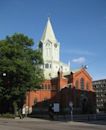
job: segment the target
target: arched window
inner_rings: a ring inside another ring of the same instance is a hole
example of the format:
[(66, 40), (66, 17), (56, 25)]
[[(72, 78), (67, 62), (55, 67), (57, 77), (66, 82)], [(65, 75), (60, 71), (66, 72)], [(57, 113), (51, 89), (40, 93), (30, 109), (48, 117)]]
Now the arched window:
[(78, 90), (79, 83), (78, 80), (76, 80), (75, 85), (75, 86)]
[(83, 91), (84, 89), (84, 79), (82, 77), (80, 80), (80, 87)]
[(87, 81), (86, 86), (87, 91), (89, 88), (89, 83)]
[(49, 68), (49, 64), (47, 62), (45, 65), (45, 68)]
[(34, 105), (37, 104), (38, 100), (36, 96), (34, 100)]
[(48, 90), (52, 89), (51, 88), (51, 85), (49, 83), (48, 85)]
[(48, 85), (46, 83), (45, 85), (45, 90), (49, 89), (48, 88)]
[(52, 68), (52, 65), (50, 63), (50, 68)]
[(48, 41), (46, 44), (46, 56), (49, 56), (50, 58), (51, 54), (51, 43)]

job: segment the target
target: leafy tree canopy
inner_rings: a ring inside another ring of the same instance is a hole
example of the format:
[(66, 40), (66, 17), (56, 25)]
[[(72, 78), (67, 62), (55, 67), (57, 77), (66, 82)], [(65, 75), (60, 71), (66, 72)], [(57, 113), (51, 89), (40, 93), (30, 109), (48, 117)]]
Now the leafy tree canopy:
[(3, 100), (1, 99), (8, 101), (16, 101), (20, 103), (20, 102), (24, 97), (26, 93), (29, 89), (32, 90), (36, 89), (40, 84), (43, 80), (43, 73), (41, 68), (42, 60), (41, 54), (39, 50), (33, 50), (32, 47), (34, 44), (33, 40), (27, 36), (23, 35), (25, 34), (16, 33), (15, 34), (11, 36), (7, 36), (5, 39), (0, 41), (0, 99)]

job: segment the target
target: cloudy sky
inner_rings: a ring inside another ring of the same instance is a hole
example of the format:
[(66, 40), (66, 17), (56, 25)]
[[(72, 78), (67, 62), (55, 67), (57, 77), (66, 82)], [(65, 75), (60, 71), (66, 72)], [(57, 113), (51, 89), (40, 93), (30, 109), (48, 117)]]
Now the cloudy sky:
[(88, 71), (91, 75), (93, 79), (94, 80), (99, 79), (106, 78), (106, 23), (106, 0), (0, 0), (0, 39), (4, 39), (7, 35), (11, 35), (16, 32), (20, 32), (25, 34), (34, 39), (35, 43), (34, 49), (35, 47), (36, 49), (37, 44), (41, 37), (46, 23), (47, 21), (47, 17), (50, 16), (54, 31), (56, 35), (57, 40), (60, 42), (61, 48), (61, 60), (66, 63), (70, 62), (72, 67), (70, 68), (75, 69), (82, 66), (83, 65), (87, 65), (88, 67)]

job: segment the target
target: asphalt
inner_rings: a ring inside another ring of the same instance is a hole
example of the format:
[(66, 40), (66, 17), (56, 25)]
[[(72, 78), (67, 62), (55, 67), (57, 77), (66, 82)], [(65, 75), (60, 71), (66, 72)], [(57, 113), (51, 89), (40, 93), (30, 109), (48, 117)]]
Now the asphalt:
[(59, 121), (55, 120), (44, 119), (36, 118), (31, 118), (27, 117), (27, 118), (20, 119), (18, 118), (14, 119), (10, 119), (0, 118), (0, 130), (59, 130), (59, 129), (63, 130), (67, 129), (68, 130), (86, 130), (84, 129), (89, 130), (105, 130), (106, 128), (106, 121), (96, 121), (80, 122), (73, 121), (67, 120), (69, 121), (63, 120)]
[[(106, 125), (106, 120), (99, 120), (91, 121), (93, 120), (89, 121), (76, 121), (72, 120), (74, 121), (64, 119), (56, 120), (44, 119), (38, 118), (34, 118), (26, 117), (22, 119), (18, 118), (14, 119), (17, 121), (25, 121), (26, 122), (27, 121), (32, 122), (30, 121), (37, 122), (46, 122), (44, 121), (48, 122), (46, 121), (59, 122), (70, 123), (74, 125), (75, 123), (75, 125), (84, 124), (82, 125), (89, 124), (93, 124), (102, 125)], [(14, 120), (13, 118), (12, 120)], [(3, 118), (2, 117), (2, 119), (3, 119)], [(4, 118), (4, 120), (5, 120), (5, 119)], [(7, 118), (7, 120), (8, 120), (8, 119)]]

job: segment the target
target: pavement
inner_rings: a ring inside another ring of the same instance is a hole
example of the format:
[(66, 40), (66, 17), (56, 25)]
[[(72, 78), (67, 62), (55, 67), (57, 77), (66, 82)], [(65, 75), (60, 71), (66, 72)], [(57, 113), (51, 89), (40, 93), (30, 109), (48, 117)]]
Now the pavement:
[(105, 120), (93, 121), (78, 121), (64, 120), (51, 120), (47, 119), (35, 118), (26, 117), (22, 119), (18, 118), (12, 119), (3, 118), (0, 118), (0, 122), (4, 121), (7, 122), (5, 121), (9, 122), (7, 121), (18, 122), (57, 122), (70, 124), (69, 123), (72, 125), (90, 125), (88, 124), (93, 125), (93, 124), (100, 125), (106, 125), (106, 121)]
[(10, 119), (0, 118), (0, 130), (59, 130), (59, 129), (63, 130), (67, 129), (65, 130), (86, 130), (84, 129), (89, 130), (105, 130), (106, 128), (106, 121), (92, 121), (84, 122), (68, 121), (64, 120), (60, 121), (55, 121), (54, 119), (54, 121), (42, 119), (36, 118), (27, 118), (29, 117), (21, 119), (18, 118), (14, 119)]

